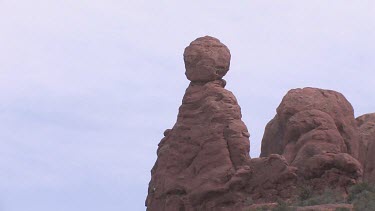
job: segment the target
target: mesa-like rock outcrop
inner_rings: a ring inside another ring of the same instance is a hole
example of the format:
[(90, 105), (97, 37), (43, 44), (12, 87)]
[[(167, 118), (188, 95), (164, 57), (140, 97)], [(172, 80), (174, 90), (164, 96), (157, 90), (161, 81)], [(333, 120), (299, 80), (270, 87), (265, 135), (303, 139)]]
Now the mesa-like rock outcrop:
[[(343, 95), (335, 91), (313, 88), (293, 89), (286, 94), (277, 109), (275, 117), (267, 124), (263, 138), (260, 158), (250, 158), (249, 153), (250, 147), (249, 132), (241, 119), (241, 110), (235, 97), (231, 92), (225, 89), (226, 82), (223, 78), (229, 70), (231, 57), (229, 49), (216, 38), (207, 36), (196, 39), (184, 51), (185, 75), (190, 81), (179, 109), (177, 120), (173, 128), (165, 130), (164, 137), (159, 143), (157, 151), (157, 161), (152, 169), (146, 202), (147, 210), (155, 211), (248, 210), (261, 205), (274, 205), (276, 201), (282, 200), (292, 202), (299, 198), (299, 192), (307, 188), (310, 194), (323, 193), (327, 187), (334, 190), (341, 196), (348, 194), (348, 187), (361, 181), (363, 174), (366, 181), (375, 182), (375, 113), (362, 116), (355, 119), (353, 108)], [(311, 208), (323, 210), (327, 207), (336, 208), (328, 204)]]
[[(356, 126), (353, 109), (351, 105), (342, 94), (331, 90), (326, 90), (314, 88), (306, 88), (302, 89), (292, 89), (285, 95), (281, 103), (277, 109), (277, 115), (267, 124), (264, 136), (262, 142), (261, 158), (273, 153), (284, 154), (284, 150), (294, 143), (299, 136), (320, 125), (326, 129), (336, 130), (333, 135), (339, 137), (332, 137), (331, 139), (339, 138), (341, 143), (338, 143), (340, 147), (339, 151), (349, 154), (356, 158), (358, 157), (358, 145), (359, 135)], [(298, 125), (297, 121), (304, 121), (300, 134), (293, 134), (292, 127)], [(305, 118), (310, 118), (310, 121)]]
[(277, 110), (276, 116), (267, 124), (262, 142), (261, 158), (273, 154), (279, 154), (284, 156), (289, 164), (298, 168), (298, 174), (306, 180), (310, 180), (311, 184), (315, 187), (321, 189), (326, 187), (339, 188), (344, 188), (355, 183), (362, 175), (362, 165), (357, 161), (358, 155), (360, 137), (358, 132), (353, 109), (351, 105), (342, 94), (334, 91), (314, 88), (291, 89), (283, 99)]

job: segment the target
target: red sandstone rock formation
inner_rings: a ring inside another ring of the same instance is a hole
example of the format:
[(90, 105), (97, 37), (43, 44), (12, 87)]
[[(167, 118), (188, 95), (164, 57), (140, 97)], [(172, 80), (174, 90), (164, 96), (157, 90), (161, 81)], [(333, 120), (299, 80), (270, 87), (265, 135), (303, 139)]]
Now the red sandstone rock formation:
[(229, 69), (231, 55), (229, 49), (224, 45), (217, 39), (209, 36), (205, 36), (197, 39), (190, 44), (185, 50), (184, 55), (185, 66), (186, 70), (185, 74), (190, 81), (197, 82), (205, 82), (217, 80), (222, 78), (226, 74)]
[[(349, 204), (326, 204), (324, 205), (307, 206), (301, 207), (290, 206), (288, 210), (301, 211), (333, 211), (342, 210), (353, 211), (353, 205)], [(246, 211), (251, 211), (268, 210), (277, 209), (277, 203), (264, 203), (262, 204), (256, 204), (249, 206), (248, 206), (244, 209), (241, 210)]]
[(236, 99), (232, 93), (224, 88), (225, 82), (222, 78), (229, 69), (230, 55), (228, 48), (215, 38), (206, 36), (193, 41), (185, 50), (184, 57), (186, 68), (186, 76), (191, 82), (185, 93), (179, 112), (177, 121), (173, 128), (166, 131), (157, 151), (158, 158), (152, 170), (152, 178), (150, 182), (146, 205), (149, 210), (209, 210), (221, 205), (232, 204), (240, 200), (238, 193), (230, 191), (229, 182), (234, 175), (246, 170), (250, 160), (249, 153), (249, 133), (241, 118), (241, 111)]
[(357, 125), (358, 125), (361, 136), (361, 141), (360, 154), (359, 152), (361, 162), (364, 167), (364, 178), (365, 180), (370, 182), (375, 183), (375, 113), (370, 113), (372, 114), (366, 114), (361, 116), (356, 119), (357, 121)]
[[(241, 120), (241, 110), (234, 95), (224, 88), (226, 83), (222, 78), (229, 71), (230, 55), (228, 48), (215, 38), (206, 36), (196, 39), (185, 49), (184, 58), (187, 78), (191, 81), (182, 100), (176, 124), (172, 128), (166, 130), (157, 150), (158, 158), (151, 172), (152, 176), (146, 201), (147, 211), (241, 210), (251, 208), (251, 203), (265, 203), (274, 202), (279, 199), (292, 200), (296, 197), (298, 186), (312, 186), (316, 192), (328, 187), (344, 190), (362, 178), (362, 165), (356, 159), (360, 159), (366, 168), (365, 177), (369, 180), (375, 177), (375, 163), (373, 157), (375, 153), (375, 114), (367, 115), (354, 119), (353, 108), (342, 94), (332, 91), (313, 88), (295, 89), (288, 92), (277, 109), (277, 114), (267, 125), (263, 139), (261, 157), (249, 159), (249, 133), (245, 125)], [(324, 210), (324, 206), (318, 207)]]
[[(282, 154), (287, 145), (291, 142), (285, 139), (285, 134), (287, 125), (290, 118), (295, 115), (302, 111), (319, 110), (314, 112), (317, 113), (320, 111), (320, 115), (328, 115), (328, 116), (321, 118), (334, 123), (334, 126), (344, 142), (342, 152), (346, 152), (356, 158), (358, 157), (358, 144), (359, 136), (356, 127), (356, 123), (354, 117), (354, 112), (351, 105), (342, 94), (334, 91), (314, 88), (306, 88), (302, 89), (293, 89), (288, 92), (277, 109), (277, 116), (267, 124), (265, 133), (262, 142), (262, 148), (261, 157), (263, 157), (273, 153)], [(312, 115), (317, 117), (318, 114)]]
[(295, 192), (297, 188), (298, 179), (297, 174), (297, 168), (290, 166), (283, 156), (272, 154), (267, 157), (257, 158), (252, 158), (249, 165), (251, 172), (242, 178), (245, 182), (242, 188), (243, 188), (249, 198), (250, 197), (256, 203), (270, 202), (274, 202), (280, 199), (286, 200), (294, 197)]
[(268, 156), (273, 153), (279, 154), (284, 156), (290, 165), (298, 167), (298, 172), (304, 179), (312, 181), (312, 185), (324, 188), (328, 186), (339, 187), (345, 187), (355, 183), (362, 175), (362, 168), (360, 164), (356, 159), (358, 156), (358, 150), (359, 136), (354, 116), (353, 108), (343, 95), (334, 91), (311, 88), (306, 88), (302, 89), (294, 89), (288, 92), (277, 109), (277, 115), (267, 124), (262, 142), (262, 148), (261, 157)]

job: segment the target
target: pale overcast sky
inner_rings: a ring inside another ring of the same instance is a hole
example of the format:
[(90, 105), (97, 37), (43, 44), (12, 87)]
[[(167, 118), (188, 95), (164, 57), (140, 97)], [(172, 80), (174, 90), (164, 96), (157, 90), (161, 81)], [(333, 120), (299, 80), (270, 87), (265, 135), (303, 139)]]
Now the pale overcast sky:
[(0, 211), (132, 211), (145, 210), (144, 206), (151, 169), (156, 159), (156, 149), (164, 130), (173, 126), (185, 90), (189, 83), (184, 74), (183, 50), (195, 38), (206, 35), (217, 37), (231, 49), (232, 58), (230, 70), (226, 76), (227, 88), (233, 92), (242, 108), (243, 119), (251, 134), (251, 157), (257, 157), (260, 152), (260, 144), (265, 125), (275, 114), (275, 110), (288, 89), (310, 86), (336, 90), (343, 93), (353, 105), (356, 116), (375, 111), (375, 0), (354, 1), (350, 0), (278, 1), (197, 1), (63, 0), (0, 0)]

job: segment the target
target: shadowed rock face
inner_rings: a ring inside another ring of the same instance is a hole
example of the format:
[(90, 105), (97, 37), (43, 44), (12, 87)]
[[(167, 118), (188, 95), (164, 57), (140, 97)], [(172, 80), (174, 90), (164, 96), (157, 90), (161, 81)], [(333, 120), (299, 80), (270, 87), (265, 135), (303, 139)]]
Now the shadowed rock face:
[(369, 113), (371, 114), (366, 114), (361, 116), (356, 119), (359, 129), (361, 136), (361, 142), (360, 149), (359, 153), (361, 162), (364, 167), (364, 178), (365, 180), (370, 182), (375, 183), (375, 113)]
[(226, 203), (233, 203), (242, 199), (234, 192), (230, 192), (229, 182), (233, 176), (247, 168), (250, 160), (249, 153), (249, 133), (241, 118), (241, 111), (236, 99), (232, 93), (224, 88), (226, 82), (220, 78), (225, 74), (229, 67), (229, 50), (215, 38), (209, 37), (203, 37), (196, 40), (185, 50), (186, 76), (192, 81), (187, 89), (182, 101), (176, 123), (172, 129), (166, 130), (157, 150), (158, 158), (152, 170), (152, 178), (150, 183), (146, 205), (149, 210), (163, 210), (210, 209)]
[(355, 182), (362, 174), (362, 168), (358, 160), (359, 136), (354, 116), (353, 108), (343, 95), (334, 91), (314, 88), (306, 88), (302, 89), (294, 89), (288, 92), (277, 109), (277, 115), (267, 124), (262, 142), (262, 148), (261, 157), (268, 156), (273, 153), (279, 154), (284, 156), (289, 164), (298, 167), (298, 173), (306, 179), (315, 181), (314, 185), (323, 187), (327, 185), (345, 187)]

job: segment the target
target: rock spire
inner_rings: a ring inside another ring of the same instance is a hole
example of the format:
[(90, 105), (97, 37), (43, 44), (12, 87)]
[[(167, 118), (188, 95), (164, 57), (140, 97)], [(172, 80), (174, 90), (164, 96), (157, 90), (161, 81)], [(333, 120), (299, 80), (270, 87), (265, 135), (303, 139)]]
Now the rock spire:
[(207, 210), (226, 202), (228, 197), (238, 200), (235, 193), (229, 194), (230, 187), (228, 183), (234, 175), (247, 167), (250, 160), (249, 153), (249, 133), (245, 125), (241, 120), (241, 110), (234, 95), (224, 88), (226, 83), (222, 78), (229, 69), (230, 53), (227, 47), (216, 38), (205, 36), (195, 40), (185, 49), (184, 58), (186, 69), (186, 76), (191, 82), (187, 88), (180, 107), (176, 124), (164, 132), (165, 137), (161, 140), (157, 152), (158, 157), (153, 169), (146, 204), (149, 210), (189, 210), (196, 209)]

